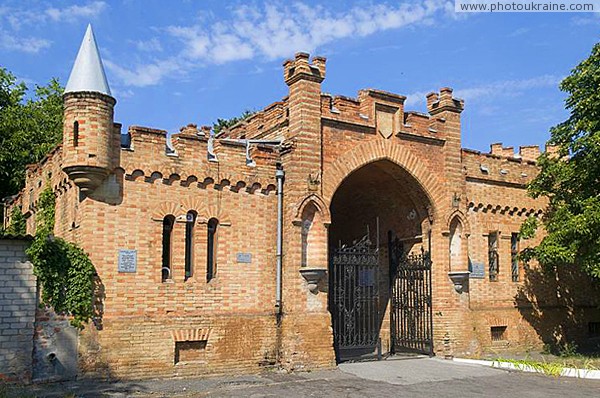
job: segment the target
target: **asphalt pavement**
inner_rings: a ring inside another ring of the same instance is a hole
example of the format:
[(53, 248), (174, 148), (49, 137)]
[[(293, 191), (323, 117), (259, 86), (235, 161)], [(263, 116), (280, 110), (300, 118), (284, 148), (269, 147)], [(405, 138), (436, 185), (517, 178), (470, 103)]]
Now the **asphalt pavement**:
[(339, 364), (338, 369), (307, 372), (287, 373), (272, 371), (256, 375), (224, 377), (107, 382), (85, 380), (32, 386), (25, 388), (0, 390), (0, 396), (13, 397), (109, 397), (113, 398), (132, 397), (309, 397), (345, 398), (364, 397), (445, 397), (541, 398), (600, 397), (600, 380), (587, 380), (499, 370), (479, 365), (463, 364), (436, 358), (414, 358), (410, 359), (390, 359), (383, 361)]

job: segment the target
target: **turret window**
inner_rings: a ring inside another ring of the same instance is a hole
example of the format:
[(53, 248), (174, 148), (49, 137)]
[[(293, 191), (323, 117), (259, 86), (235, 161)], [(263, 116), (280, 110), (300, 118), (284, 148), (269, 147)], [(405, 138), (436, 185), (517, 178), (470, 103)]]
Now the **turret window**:
[(73, 146), (76, 147), (78, 146), (79, 134), (79, 122), (77, 121), (75, 121), (73, 125)]
[(216, 218), (212, 218), (208, 221), (207, 248), (207, 282), (209, 282), (213, 279), (216, 274), (217, 268), (217, 231), (219, 222)]

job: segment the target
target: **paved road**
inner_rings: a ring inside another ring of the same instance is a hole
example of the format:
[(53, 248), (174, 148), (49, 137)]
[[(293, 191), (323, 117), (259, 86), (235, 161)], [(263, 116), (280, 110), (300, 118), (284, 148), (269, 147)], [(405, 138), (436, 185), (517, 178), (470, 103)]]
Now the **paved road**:
[(246, 397), (254, 398), (271, 397), (325, 397), (329, 398), (380, 397), (445, 397), (542, 398), (600, 397), (600, 380), (583, 380), (568, 378), (557, 378), (539, 375), (493, 369), (477, 365), (461, 364), (434, 358), (394, 360), (340, 365), (338, 370), (284, 374), (274, 372), (257, 375), (223, 378), (152, 380), (145, 381), (96, 384), (81, 381), (72, 383), (38, 387), (34, 390), (9, 392), (7, 396), (63, 397), (68, 394), (77, 397)]

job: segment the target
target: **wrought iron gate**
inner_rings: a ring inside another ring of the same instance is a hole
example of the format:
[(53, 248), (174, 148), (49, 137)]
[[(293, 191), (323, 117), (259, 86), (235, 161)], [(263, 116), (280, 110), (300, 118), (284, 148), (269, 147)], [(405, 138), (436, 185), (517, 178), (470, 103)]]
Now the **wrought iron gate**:
[(431, 262), (430, 253), (422, 250), (420, 254), (406, 254), (401, 243), (397, 239), (393, 240), (390, 238), (389, 244), (391, 296), (391, 329), (392, 353), (411, 352), (433, 355), (432, 295), (431, 282)]
[(372, 354), (378, 349), (380, 327), (379, 304), (379, 249), (373, 246), (367, 235), (350, 247), (343, 246), (332, 250), (331, 266), (332, 270), (331, 276), (332, 280), (331, 309), (333, 319), (334, 341), (337, 356), (339, 361), (353, 359)]

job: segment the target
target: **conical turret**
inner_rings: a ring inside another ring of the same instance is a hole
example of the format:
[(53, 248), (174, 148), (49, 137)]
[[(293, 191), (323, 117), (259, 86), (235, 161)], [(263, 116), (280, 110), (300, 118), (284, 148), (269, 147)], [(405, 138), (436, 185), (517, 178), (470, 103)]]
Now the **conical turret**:
[(88, 26), (65, 89), (65, 93), (74, 92), (96, 92), (110, 96), (112, 96), (104, 70), (103, 65), (97, 45), (91, 24)]
[(114, 125), (113, 117), (116, 100), (112, 97), (92, 28), (89, 24), (78, 53), (63, 96), (64, 107), (63, 154), (63, 170), (85, 194), (94, 191), (114, 168), (119, 148), (119, 131)]

